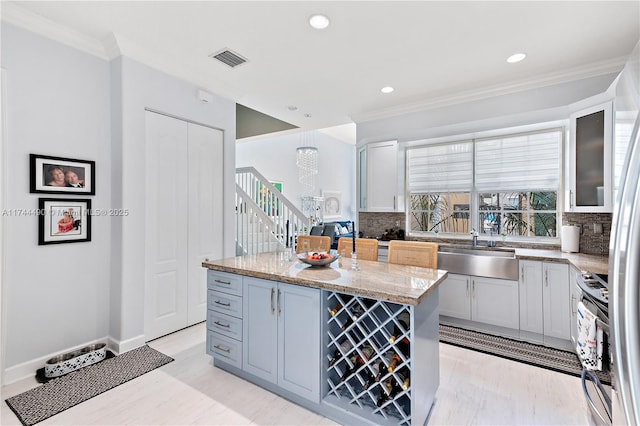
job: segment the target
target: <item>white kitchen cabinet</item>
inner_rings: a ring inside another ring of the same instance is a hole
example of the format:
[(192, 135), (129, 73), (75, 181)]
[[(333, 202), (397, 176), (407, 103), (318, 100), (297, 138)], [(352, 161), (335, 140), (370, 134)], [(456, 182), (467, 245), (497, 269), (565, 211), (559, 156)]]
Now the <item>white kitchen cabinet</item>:
[(466, 275), (451, 274), (451, 272), (439, 288), (439, 309), (440, 315), (443, 315), (467, 320), (471, 320), (470, 297), (470, 277)]
[[(397, 141), (380, 142), (371, 143), (366, 146), (366, 152), (360, 152), (360, 172), (359, 176), (360, 182), (360, 192), (364, 191), (366, 194), (364, 201), (361, 194), (360, 209), (371, 212), (388, 212), (401, 211), (398, 201), (398, 150)], [(362, 182), (363, 176), (366, 176), (366, 181)]]
[(571, 322), (570, 326), (571, 332), (571, 344), (575, 347), (577, 340), (578, 331), (577, 330), (577, 308), (582, 296), (582, 291), (575, 279), (576, 275), (580, 273), (576, 268), (572, 267), (571, 266), (570, 271), (569, 281), (571, 290), (571, 300), (570, 304), (571, 308)]
[(543, 278), (542, 263), (538, 261), (519, 260), (520, 271), (519, 290), (520, 316), (520, 330), (526, 332), (535, 333), (540, 335), (544, 332), (543, 313)]
[(535, 334), (526, 336), (536, 338), (536, 334), (546, 343), (553, 344), (553, 339), (560, 339), (568, 342), (571, 338), (571, 313), (569, 265), (560, 263), (520, 260), (520, 328), (522, 332)]
[(320, 397), (320, 326), (320, 290), (282, 283), (252, 278), (244, 278), (243, 312), (243, 358), (242, 367), (244, 371), (268, 381), (307, 399), (318, 402)]
[(569, 192), (566, 198), (566, 206), (568, 211), (577, 212), (612, 212), (613, 206), (612, 145), (613, 127), (612, 102), (608, 102), (575, 112), (570, 117), (569, 166), (568, 183)]
[(450, 274), (440, 287), (440, 314), (465, 320), (469, 320), (481, 323), (509, 328), (518, 329), (519, 320), (518, 303), (518, 281), (452, 274)]
[(569, 340), (571, 331), (570, 324), (570, 299), (569, 268), (568, 264), (552, 263), (545, 262), (543, 265), (543, 279), (544, 285), (543, 290), (544, 334), (545, 338), (552, 337), (560, 339)]

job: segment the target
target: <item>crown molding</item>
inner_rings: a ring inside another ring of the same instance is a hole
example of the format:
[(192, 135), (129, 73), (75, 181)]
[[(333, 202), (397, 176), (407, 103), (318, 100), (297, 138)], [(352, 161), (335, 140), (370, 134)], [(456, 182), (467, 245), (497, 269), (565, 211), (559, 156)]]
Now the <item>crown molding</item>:
[(539, 88), (561, 84), (621, 71), (628, 59), (626, 56), (590, 64), (541, 76), (537, 78), (522, 80), (504, 85), (497, 85), (476, 90), (464, 91), (441, 97), (430, 98), (416, 102), (408, 103), (387, 108), (352, 114), (350, 118), (356, 123), (361, 123), (369, 121), (382, 119), (460, 104)]
[(108, 56), (102, 42), (86, 35), (54, 22), (30, 11), (16, 5), (12, 2), (2, 1), (1, 10), (1, 20), (11, 24), (28, 30), (95, 56), (107, 60), (113, 59)]

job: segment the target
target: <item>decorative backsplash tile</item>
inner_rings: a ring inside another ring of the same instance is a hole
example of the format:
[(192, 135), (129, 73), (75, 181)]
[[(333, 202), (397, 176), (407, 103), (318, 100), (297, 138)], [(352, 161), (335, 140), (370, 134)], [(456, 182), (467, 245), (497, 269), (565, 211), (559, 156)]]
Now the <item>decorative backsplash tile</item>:
[[(581, 227), (579, 246), (580, 253), (603, 255), (608, 255), (612, 221), (612, 213), (562, 213), (562, 223), (566, 225), (575, 225)], [(599, 229), (595, 229), (599, 224), (603, 228), (601, 233)]]
[[(575, 225), (581, 227), (579, 247), (580, 253), (602, 255), (608, 255), (612, 218), (612, 213), (562, 213), (562, 224), (569, 225)], [(365, 237), (375, 238), (381, 236), (387, 229), (404, 229), (406, 217), (404, 213), (389, 213), (359, 212), (359, 229)], [(560, 249), (559, 244), (552, 244), (544, 245), (508, 242), (502, 242), (499, 237), (496, 240), (497, 246), (506, 246), (522, 248)], [(450, 240), (442, 237), (436, 238), (419, 238), (423, 240), (436, 241), (443, 243), (458, 243), (461, 241), (453, 239)], [(603, 228), (600, 234), (593, 226), (597, 224)]]
[(405, 213), (393, 213), (359, 212), (359, 230), (363, 236), (373, 238), (381, 236), (387, 229), (404, 229), (406, 217)]

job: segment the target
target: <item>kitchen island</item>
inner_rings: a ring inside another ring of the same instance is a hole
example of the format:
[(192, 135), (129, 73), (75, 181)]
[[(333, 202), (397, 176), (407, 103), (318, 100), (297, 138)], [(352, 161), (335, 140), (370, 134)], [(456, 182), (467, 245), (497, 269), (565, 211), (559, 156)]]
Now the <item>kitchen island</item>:
[(424, 424), (432, 407), (439, 382), (438, 326), (438, 285), (448, 276), (445, 271), (359, 260), (359, 270), (352, 270), (352, 259), (340, 259), (325, 267), (312, 267), (294, 258), (287, 262), (282, 253), (264, 253), (203, 262), (207, 270), (208, 305), (207, 328), (207, 352), (213, 356), (215, 366), (234, 374), (343, 424)]

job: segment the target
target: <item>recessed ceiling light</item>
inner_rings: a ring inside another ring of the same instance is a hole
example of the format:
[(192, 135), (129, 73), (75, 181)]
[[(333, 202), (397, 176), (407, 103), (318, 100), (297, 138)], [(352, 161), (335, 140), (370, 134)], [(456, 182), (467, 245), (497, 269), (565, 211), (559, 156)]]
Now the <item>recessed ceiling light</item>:
[(294, 105), (291, 105), (286, 108), (291, 111), (295, 111), (299, 108), (298, 107)]
[(306, 113), (305, 112), (304, 117), (309, 118), (313, 117), (312, 116), (310, 113)]
[(521, 61), (525, 59), (527, 55), (524, 53), (517, 53), (512, 55), (507, 59), (508, 64), (509, 63), (516, 63)]
[(318, 29), (324, 29), (328, 27), (330, 22), (328, 17), (324, 15), (320, 14), (313, 14), (309, 19), (309, 23), (313, 28)]
[(394, 88), (390, 86), (386, 86), (381, 89), (381, 92), (387, 94), (385, 93), (390, 93), (394, 91)]

